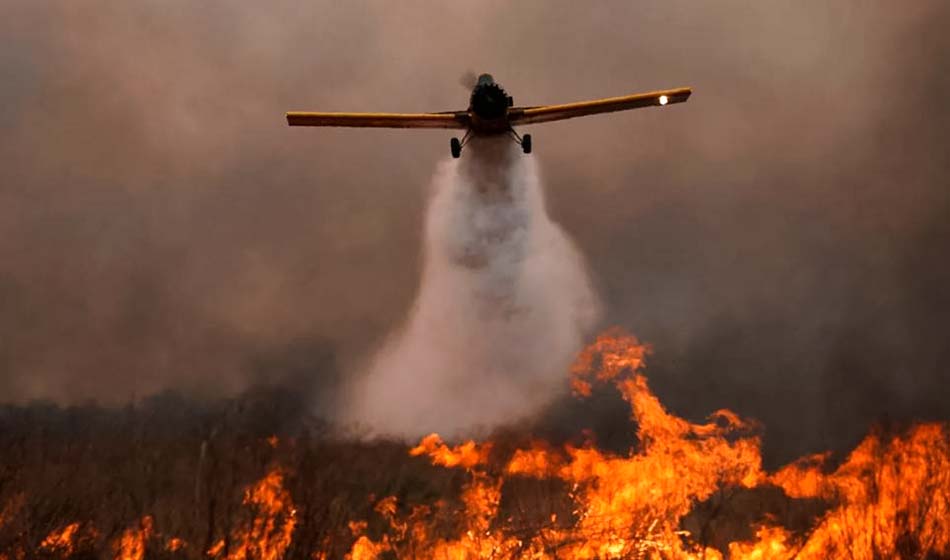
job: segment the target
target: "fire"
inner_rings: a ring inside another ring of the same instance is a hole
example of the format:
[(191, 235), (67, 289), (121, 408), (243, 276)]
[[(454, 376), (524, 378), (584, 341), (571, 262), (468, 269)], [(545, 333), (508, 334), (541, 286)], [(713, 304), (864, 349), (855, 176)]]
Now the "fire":
[[(822, 474), (826, 455), (806, 458), (771, 475), (762, 471), (758, 425), (726, 410), (715, 411), (705, 424), (694, 424), (670, 414), (652, 393), (641, 371), (650, 349), (632, 337), (613, 330), (599, 338), (580, 355), (572, 370), (572, 386), (577, 396), (590, 396), (594, 382), (612, 382), (629, 405), (641, 447), (627, 456), (610, 455), (591, 446), (555, 449), (541, 441), (513, 452), (500, 470), (491, 468), (492, 443), (467, 442), (451, 448), (434, 435), (427, 436), (410, 454), (427, 456), (434, 465), (467, 470), (470, 479), (462, 491), (461, 527), (457, 539), (431, 537), (432, 511), (418, 506), (400, 518), (395, 498), (385, 498), (377, 509), (390, 524), (390, 532), (375, 540), (360, 534), (348, 558), (367, 560), (393, 550), (397, 557), (470, 559), (723, 558), (723, 552), (706, 546), (682, 527), (692, 508), (724, 489), (780, 487), (789, 498), (818, 498), (832, 505), (809, 534), (796, 534), (765, 519), (750, 542), (731, 542), (726, 551), (729, 558), (761, 559), (850, 557), (867, 558), (950, 554), (950, 438), (944, 425), (918, 425), (906, 435), (883, 439), (878, 435), (869, 436), (833, 474)], [(574, 507), (569, 520), (560, 524), (554, 512), (546, 525), (516, 531), (499, 518), (502, 487), (515, 477), (560, 480), (567, 484)]]
[[(252, 514), (248, 524), (233, 535), (231, 541), (234, 545), (227, 555), (227, 560), (280, 560), (290, 544), (296, 524), (296, 510), (290, 494), (284, 487), (284, 475), (278, 468), (270, 472), (262, 479), (245, 491), (243, 503)], [(227, 545), (222, 539), (207, 551), (207, 556), (214, 558), (223, 553)]]
[(68, 556), (74, 552), (74, 544), (80, 525), (78, 522), (74, 522), (57, 531), (51, 533), (40, 543), (40, 548), (49, 551), (58, 553), (64, 556)]
[[(651, 391), (643, 371), (650, 349), (628, 334), (610, 330), (580, 354), (571, 371), (571, 386), (580, 398), (592, 395), (595, 384), (612, 384), (628, 404), (639, 444), (627, 454), (608, 453), (592, 444), (557, 446), (541, 440), (507, 448), (503, 441), (444, 442), (436, 433), (425, 437), (407, 453), (455, 475), (458, 492), (428, 500), (403, 495), (369, 499), (373, 507), (368, 516), (342, 516), (335, 529), (313, 537), (305, 520), (313, 511), (299, 513), (287, 485), (288, 470), (278, 465), (243, 490), (241, 508), (227, 512), (233, 522), (208, 533), (209, 545), (190, 544), (178, 536), (162, 534), (154, 517), (146, 515), (115, 537), (103, 538), (87, 519), (64, 522), (41, 539), (0, 550), (0, 559), (92, 557), (91, 551), (111, 548), (115, 560), (141, 560), (152, 554), (174, 557), (237, 560), (279, 560), (291, 556), (325, 560), (343, 555), (349, 560), (404, 558), (440, 560), (492, 559), (515, 560), (648, 558), (653, 559), (853, 559), (950, 557), (950, 430), (945, 424), (923, 423), (899, 432), (874, 431), (834, 469), (828, 453), (805, 457), (770, 474), (762, 468), (759, 425), (726, 410), (714, 411), (704, 423), (692, 423), (669, 412)], [(698, 520), (705, 508), (715, 512), (728, 496), (759, 496), (779, 496), (789, 504), (805, 502), (815, 507), (804, 524), (787, 523), (770, 513), (757, 513), (739, 531), (717, 536), (714, 524)], [(10, 495), (0, 510), (0, 530), (24, 516), (24, 494)], [(274, 452), (296, 446), (273, 437), (260, 441)], [(522, 494), (544, 498), (519, 502), (517, 486), (534, 488)], [(302, 507), (323, 508), (305, 500)]]
[(640, 344), (636, 338), (625, 335), (622, 330), (614, 328), (597, 337), (597, 339), (580, 353), (571, 368), (571, 386), (577, 396), (590, 397), (592, 389), (591, 378), (598, 382), (604, 382), (614, 380), (623, 373), (639, 371), (644, 365), (646, 356), (652, 351), (649, 346)]
[(802, 549), (802, 557), (824, 557), (849, 554), (858, 559), (880, 557), (918, 557), (930, 552), (942, 556), (950, 554), (950, 434), (945, 426), (931, 423), (914, 426), (905, 434), (886, 437), (875, 433), (865, 439), (839, 468), (829, 475), (822, 475), (819, 464), (794, 464), (776, 473), (771, 479), (789, 494), (807, 497), (815, 496), (837, 501), (840, 505), (823, 518)]
[(468, 469), (487, 461), (491, 450), (491, 443), (479, 445), (472, 441), (466, 442), (454, 448), (446, 446), (437, 434), (431, 434), (423, 439), (418, 446), (410, 450), (411, 456), (428, 455), (434, 464), (446, 467), (460, 467)]
[[(228, 541), (221, 539), (205, 552), (205, 556), (211, 558), (221, 557), (230, 541), (230, 550), (224, 558), (228, 560), (281, 560), (289, 546), (296, 523), (296, 511), (289, 493), (283, 487), (284, 475), (280, 469), (275, 469), (245, 490), (243, 500), (248, 521), (246, 525), (230, 536)], [(168, 553), (193, 557), (188, 551), (190, 547), (183, 538), (172, 536), (164, 537), (156, 531), (154, 517), (146, 516), (133, 526), (128, 528), (111, 543), (114, 560), (143, 560), (151, 554), (149, 550), (154, 546), (156, 551), (161, 547)], [(96, 540), (100, 535), (91, 527), (83, 528), (79, 522), (73, 522), (48, 534), (37, 547), (46, 557), (69, 558), (77, 554), (77, 544), (82, 539)], [(0, 552), (0, 560), (28, 557), (23, 551), (18, 551), (12, 556)], [(18, 507), (19, 500), (6, 510)]]
[(183, 550), (187, 547), (187, 543), (183, 539), (175, 537), (173, 537), (167, 540), (166, 546), (166, 550), (170, 552), (178, 552)]
[(126, 530), (114, 546), (116, 550), (115, 560), (144, 560), (147, 543), (151, 537), (153, 532), (153, 520), (149, 515), (142, 518), (137, 527), (130, 528)]

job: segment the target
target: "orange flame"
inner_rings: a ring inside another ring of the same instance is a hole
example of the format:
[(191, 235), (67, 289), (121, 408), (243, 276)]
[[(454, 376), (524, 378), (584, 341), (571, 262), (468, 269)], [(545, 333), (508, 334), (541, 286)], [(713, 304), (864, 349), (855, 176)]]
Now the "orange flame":
[(174, 538), (169, 538), (166, 544), (166, 550), (170, 552), (178, 552), (183, 550), (187, 548), (187, 544), (182, 538), (172, 537)]
[[(636, 338), (625, 334), (621, 329), (614, 328), (598, 336), (595, 341), (583, 350), (578, 356), (571, 368), (571, 385), (576, 395), (590, 397), (592, 389), (591, 377), (600, 382), (606, 382), (614, 379), (624, 372), (637, 372), (644, 366), (646, 356), (653, 350), (647, 345), (640, 344)], [(597, 358), (600, 362), (597, 368)]]
[(433, 464), (448, 467), (454, 467), (459, 466), (466, 469), (470, 469), (476, 466), (487, 462), (492, 445), (488, 443), (479, 445), (471, 440), (453, 448), (446, 446), (437, 434), (431, 434), (421, 440), (418, 446), (410, 450), (410, 455), (414, 456), (425, 455), (429, 456)]
[[(601, 336), (579, 356), (570, 373), (575, 394), (591, 395), (595, 383), (612, 383), (628, 403), (640, 445), (624, 456), (607, 452), (590, 445), (556, 447), (540, 440), (502, 454), (503, 446), (490, 442), (469, 441), (452, 446), (433, 433), (408, 452), (411, 456), (427, 458), (433, 465), (464, 472), (459, 504), (444, 498), (429, 504), (401, 503), (394, 495), (375, 501), (374, 514), (383, 520), (384, 531), (364, 520), (349, 520), (347, 559), (411, 558), (441, 560), (490, 559), (517, 560), (646, 558), (775, 560), (843, 558), (874, 560), (881, 558), (950, 558), (950, 430), (945, 424), (922, 423), (901, 433), (872, 432), (833, 472), (828, 467), (829, 454), (810, 455), (769, 474), (762, 469), (758, 425), (726, 410), (715, 411), (706, 423), (691, 423), (670, 413), (650, 390), (642, 371), (649, 349), (635, 338), (615, 330)], [(297, 524), (297, 512), (280, 467), (244, 490), (242, 523), (204, 553), (211, 558), (281, 560), (289, 550)], [(688, 532), (690, 513), (726, 491), (781, 491), (788, 499), (820, 501), (824, 509), (807, 531), (781, 526), (777, 519), (765, 517), (752, 523), (756, 531), (746, 539), (709, 546), (705, 537)], [(507, 483), (549, 481), (566, 490), (565, 507), (533, 512), (531, 525), (516, 524), (503, 506)], [(149, 545), (163, 542), (166, 552), (193, 552), (181, 538), (165, 538), (154, 530), (152, 517), (146, 516), (112, 543), (116, 560), (144, 560)], [(38, 552), (65, 558), (77, 554), (87, 540), (99, 538), (90, 525), (75, 522), (53, 531), (40, 542)], [(18, 516), (25, 498), (17, 493), (0, 510), (0, 528)], [(325, 538), (317, 551), (299, 551), (315, 560), (334, 557)], [(0, 560), (31, 558), (23, 547), (0, 553)], [(272, 448), (281, 444), (274, 436), (264, 441)]]
[[(808, 457), (771, 475), (762, 472), (758, 426), (727, 410), (715, 411), (706, 424), (692, 424), (669, 413), (649, 390), (645, 377), (639, 373), (650, 350), (632, 337), (613, 330), (599, 338), (581, 354), (572, 369), (572, 387), (577, 395), (590, 396), (594, 382), (612, 381), (631, 407), (631, 418), (636, 422), (640, 448), (626, 456), (615, 456), (590, 447), (555, 450), (541, 441), (515, 451), (501, 470), (504, 475), (492, 475), (489, 466), (491, 443), (468, 442), (452, 448), (434, 434), (426, 437), (410, 454), (428, 456), (434, 465), (468, 470), (471, 478), (462, 490), (461, 535), (455, 539), (430, 537), (430, 511), (417, 508), (400, 519), (395, 498), (380, 500), (376, 510), (388, 520), (391, 530), (375, 541), (361, 533), (347, 558), (369, 560), (391, 550), (397, 557), (469, 559), (482, 558), (528, 559), (569, 558), (724, 558), (719, 550), (706, 548), (682, 528), (684, 518), (695, 506), (721, 489), (778, 486), (791, 498), (819, 498), (833, 505), (810, 534), (798, 537), (782, 527), (762, 525), (752, 541), (728, 544), (728, 557), (750, 559), (919, 557), (927, 554), (950, 555), (950, 439), (944, 426), (933, 424), (918, 425), (908, 435), (883, 441), (879, 436), (870, 435), (832, 475), (821, 474), (826, 455)], [(573, 518), (559, 526), (556, 513), (550, 513), (550, 524), (526, 533), (515, 531), (498, 518), (502, 487), (507, 476), (562, 480), (572, 488)]]
[(886, 557), (922, 557), (929, 553), (942, 557), (950, 554), (950, 434), (944, 425), (931, 423), (914, 426), (906, 435), (886, 438), (876, 434), (867, 437), (834, 473), (823, 476), (818, 465), (796, 463), (776, 473), (771, 479), (790, 495), (823, 497), (836, 500), (840, 505), (825, 515), (803, 547), (801, 557), (812, 558), (847, 555), (856, 559)]
[[(291, 542), (296, 523), (296, 509), (289, 493), (283, 486), (284, 476), (280, 469), (275, 469), (245, 491), (244, 503), (254, 513), (249, 526), (233, 535), (234, 548), (227, 555), (227, 560), (280, 560)], [(224, 551), (225, 541), (221, 540), (207, 551), (208, 557), (216, 557)]]
[(117, 560), (142, 560), (145, 556), (147, 542), (151, 537), (153, 530), (153, 519), (149, 516), (145, 516), (140, 521), (138, 527), (127, 529), (114, 546), (116, 553), (114, 557)]
[(74, 522), (57, 531), (51, 533), (40, 543), (40, 548), (51, 552), (55, 552), (65, 557), (74, 553), (74, 544), (80, 525), (78, 522)]

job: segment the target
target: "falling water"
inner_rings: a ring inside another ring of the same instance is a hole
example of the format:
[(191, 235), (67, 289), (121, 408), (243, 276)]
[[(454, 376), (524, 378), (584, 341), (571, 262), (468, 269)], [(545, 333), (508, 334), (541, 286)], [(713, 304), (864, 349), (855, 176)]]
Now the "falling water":
[(507, 137), (474, 138), (460, 159), (443, 161), (435, 173), (426, 221), (424, 265), (418, 296), (404, 325), (392, 334), (369, 363), (363, 375), (350, 386), (343, 419), (378, 434), (412, 437), (435, 431), (447, 437), (466, 436), (532, 415), (566, 390), (565, 371), (599, 316), (600, 306), (589, 280), (584, 260), (565, 232), (547, 216), (535, 158), (526, 155)]

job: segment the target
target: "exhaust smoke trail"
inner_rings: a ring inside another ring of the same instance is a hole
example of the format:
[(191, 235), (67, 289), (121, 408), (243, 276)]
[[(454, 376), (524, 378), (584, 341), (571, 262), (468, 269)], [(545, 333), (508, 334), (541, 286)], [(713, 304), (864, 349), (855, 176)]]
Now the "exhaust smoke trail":
[(420, 288), (406, 324), (390, 336), (368, 366), (364, 376), (349, 388), (343, 420), (370, 429), (373, 435), (413, 437), (436, 431), (448, 438), (466, 436), (532, 415), (566, 389), (564, 373), (600, 314), (600, 304), (590, 282), (583, 258), (568, 237), (547, 215), (535, 159), (523, 155), (518, 146), (506, 137), (475, 137), (461, 159), (442, 162), (435, 173), (426, 221), (424, 265)]

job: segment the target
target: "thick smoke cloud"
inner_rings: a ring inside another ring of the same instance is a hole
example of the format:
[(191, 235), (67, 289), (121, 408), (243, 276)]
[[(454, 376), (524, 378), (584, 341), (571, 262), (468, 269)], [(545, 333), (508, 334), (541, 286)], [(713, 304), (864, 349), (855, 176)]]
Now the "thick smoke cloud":
[[(170, 387), (212, 395), (231, 394), (256, 381), (310, 380), (319, 393), (365, 361), (409, 313), (420, 278), (426, 183), (447, 149), (447, 136), (438, 132), (290, 130), (282, 122), (285, 109), (446, 111), (466, 104), (457, 76), (468, 70), (492, 72), (521, 104), (554, 102), (688, 84), (697, 92), (686, 105), (546, 125), (532, 129), (550, 213), (575, 239), (605, 300), (605, 324), (621, 324), (655, 345), (649, 378), (664, 401), (693, 418), (725, 405), (763, 420), (767, 452), (781, 456), (851, 443), (877, 418), (950, 417), (943, 394), (950, 374), (946, 337), (950, 308), (948, 149), (950, 83), (946, 70), (950, 8), (941, 0), (899, 3), (614, 2), (592, 6), (566, 2), (541, 2), (375, 3), (134, 2), (4, 2), (0, 6), (0, 396), (8, 402), (47, 397), (68, 403), (92, 398), (115, 403)], [(305, 376), (299, 363), (309, 355), (322, 357)]]
[(415, 438), (435, 431), (446, 437), (461, 437), (531, 417), (568, 389), (565, 373), (600, 315), (600, 304), (592, 290), (583, 259), (561, 228), (550, 221), (546, 213), (536, 161), (526, 157), (508, 137), (474, 138), (466, 146), (464, 159), (445, 161), (438, 166), (427, 216), (425, 260), (419, 293), (406, 324), (375, 357), (366, 378), (352, 380), (343, 414), (344, 423), (362, 423), (374, 433)]

